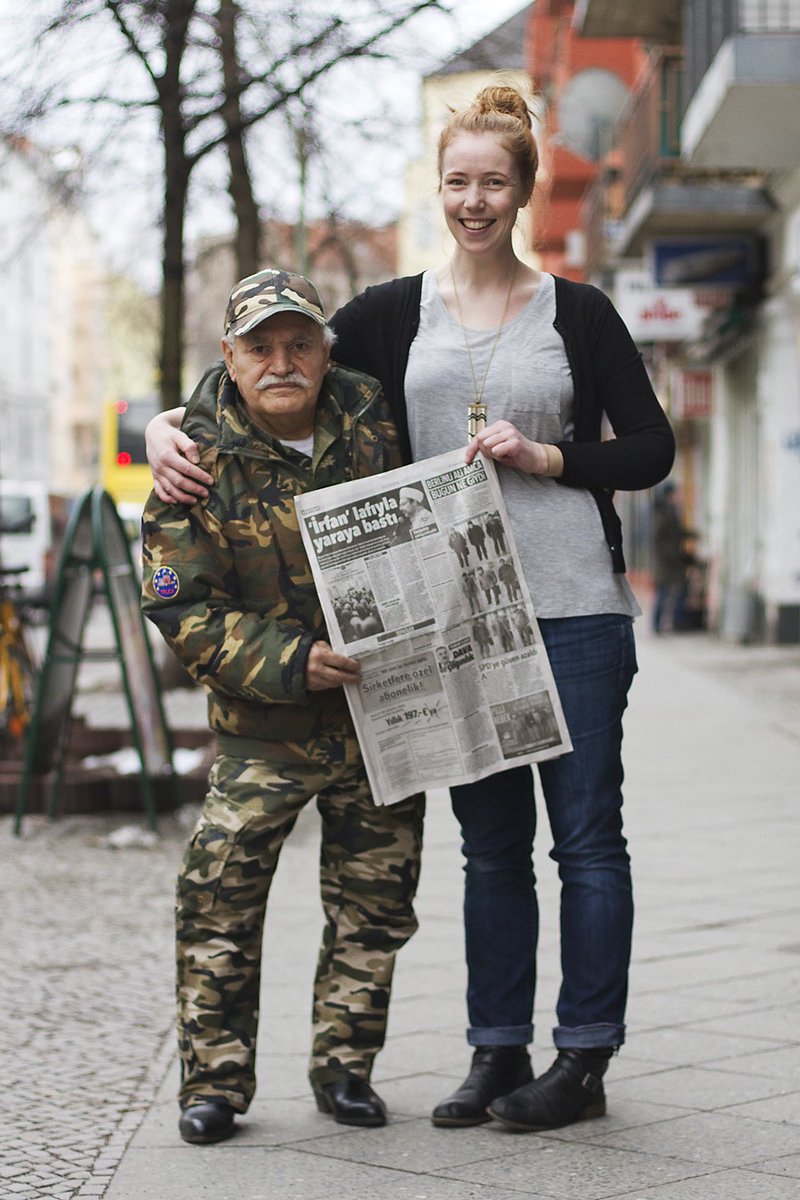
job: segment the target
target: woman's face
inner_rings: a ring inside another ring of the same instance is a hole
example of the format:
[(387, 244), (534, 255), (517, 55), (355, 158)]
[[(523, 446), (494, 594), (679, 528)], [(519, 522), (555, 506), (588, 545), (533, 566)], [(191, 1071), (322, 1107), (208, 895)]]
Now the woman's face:
[(510, 240), (519, 209), (525, 205), (529, 197), (523, 194), (513, 157), (504, 147), (496, 134), (463, 132), (457, 135), (444, 152), (442, 160), (442, 203), (447, 226), (458, 247), (470, 253), (486, 253), (506, 245)]

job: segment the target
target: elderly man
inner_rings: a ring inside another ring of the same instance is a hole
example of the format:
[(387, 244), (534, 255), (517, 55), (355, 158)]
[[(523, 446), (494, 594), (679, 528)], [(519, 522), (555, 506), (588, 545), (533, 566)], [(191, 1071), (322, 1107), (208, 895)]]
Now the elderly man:
[(342, 1124), (384, 1125), (386, 1108), (369, 1084), (372, 1062), (383, 1043), (395, 955), (417, 928), (412, 905), (418, 878), (423, 800), (417, 796), (387, 808), (374, 805), (341, 686), (358, 678), (358, 662), (332, 651), (300, 536), (293, 500), (305, 491), (386, 470), (399, 464), (396, 433), (378, 384), (369, 377), (329, 365), (331, 335), (314, 285), (300, 276), (268, 269), (240, 282), (231, 293), (225, 318), (224, 363), (208, 371), (199, 387), (216, 390), (216, 418), (192, 418), (184, 429), (202, 448), (201, 463), (215, 481), (208, 497), (189, 508), (162, 503), (152, 492), (144, 516), (143, 608), (191, 673), (208, 690), (209, 722), (219, 741), (205, 805), (184, 857), (177, 888), (177, 991), (181, 1065), (180, 1134), (186, 1142), (207, 1143), (227, 1138), (254, 1095), (262, 931), (268, 895), (281, 847), (303, 806), (315, 795), (322, 819), (321, 894), (326, 919), (314, 988), (310, 1079), (318, 1108)]

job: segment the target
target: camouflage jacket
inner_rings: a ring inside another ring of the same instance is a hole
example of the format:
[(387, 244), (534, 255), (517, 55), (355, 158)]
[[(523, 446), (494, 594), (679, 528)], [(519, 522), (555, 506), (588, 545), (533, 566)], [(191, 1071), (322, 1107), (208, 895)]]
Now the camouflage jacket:
[[(317, 404), (313, 459), (283, 445), (251, 424), (234, 384), (220, 362), (207, 372), (197, 390), (201, 403), (190, 411), (182, 429), (201, 446), (201, 464), (216, 479), (208, 499), (190, 507), (164, 504), (151, 492), (143, 519), (143, 608), (192, 675), (208, 689), (209, 724), (220, 736), (220, 750), (236, 754), (258, 753), (244, 742), (303, 740), (339, 730), (350, 722), (342, 689), (310, 693), (305, 686), (305, 665), (313, 640), (328, 637), (298, 525), (293, 499), (307, 491), (400, 466), (396, 431), (379, 385), (370, 377), (334, 366), (327, 372)], [(208, 401), (216, 393), (215, 420)]]

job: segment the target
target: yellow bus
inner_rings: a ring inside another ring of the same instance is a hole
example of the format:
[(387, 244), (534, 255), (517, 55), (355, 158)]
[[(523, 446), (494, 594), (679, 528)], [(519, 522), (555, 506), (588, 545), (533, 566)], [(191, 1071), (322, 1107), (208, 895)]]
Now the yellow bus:
[(107, 403), (104, 409), (101, 442), (100, 469), (102, 487), (111, 494), (123, 518), (138, 519), (152, 486), (152, 479), (146, 460), (144, 431), (148, 422), (160, 408), (156, 396), (113, 400)]

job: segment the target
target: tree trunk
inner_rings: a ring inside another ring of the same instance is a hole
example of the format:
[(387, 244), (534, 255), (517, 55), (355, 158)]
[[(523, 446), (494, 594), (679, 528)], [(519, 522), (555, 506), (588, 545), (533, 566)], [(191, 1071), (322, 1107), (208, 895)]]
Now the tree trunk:
[(315, 138), (310, 116), (304, 101), (299, 100), (299, 113), (296, 118), (291, 109), (288, 110), (288, 121), (293, 140), (298, 173), (299, 198), (298, 215), (294, 233), (295, 269), (300, 275), (307, 276), (309, 271), (310, 259), (307, 218), (308, 175), (309, 164), (315, 147)]
[(348, 294), (355, 296), (362, 290), (361, 282), (356, 259), (350, 246), (340, 232), (339, 218), (337, 213), (332, 212), (327, 216), (328, 233), (316, 246), (314, 258), (309, 265), (313, 268), (313, 263), (316, 256), (322, 255), (331, 248), (335, 248), (346, 273), (348, 281)]
[(165, 58), (163, 74), (156, 80), (164, 146), (164, 199), (162, 269), (162, 334), (160, 354), (160, 396), (162, 407), (170, 408), (182, 403), (182, 369), (184, 346), (185, 271), (184, 228), (190, 175), (193, 164), (186, 153), (186, 133), (183, 114), (183, 89), (181, 81), (181, 66), (187, 46), (189, 27), (196, 5), (196, 0), (166, 0), (164, 48)]
[(258, 271), (261, 264), (261, 227), (259, 209), (254, 196), (242, 129), (242, 117), (239, 92), (242, 74), (236, 47), (236, 24), (240, 9), (235, 0), (219, 0), (218, 21), (224, 92), (223, 118), (227, 132), (226, 145), (229, 164), (229, 177), (228, 190), (233, 204), (236, 220), (235, 251), (238, 279)]
[(179, 138), (174, 130), (171, 135), (164, 121), (165, 176), (162, 260), (162, 294), (161, 299), (162, 321), (160, 357), (160, 396), (162, 408), (168, 409), (183, 403), (182, 388), (182, 368), (184, 347), (185, 267), (184, 244), (184, 226), (189, 180), (189, 168), (184, 151), (182, 129)]

